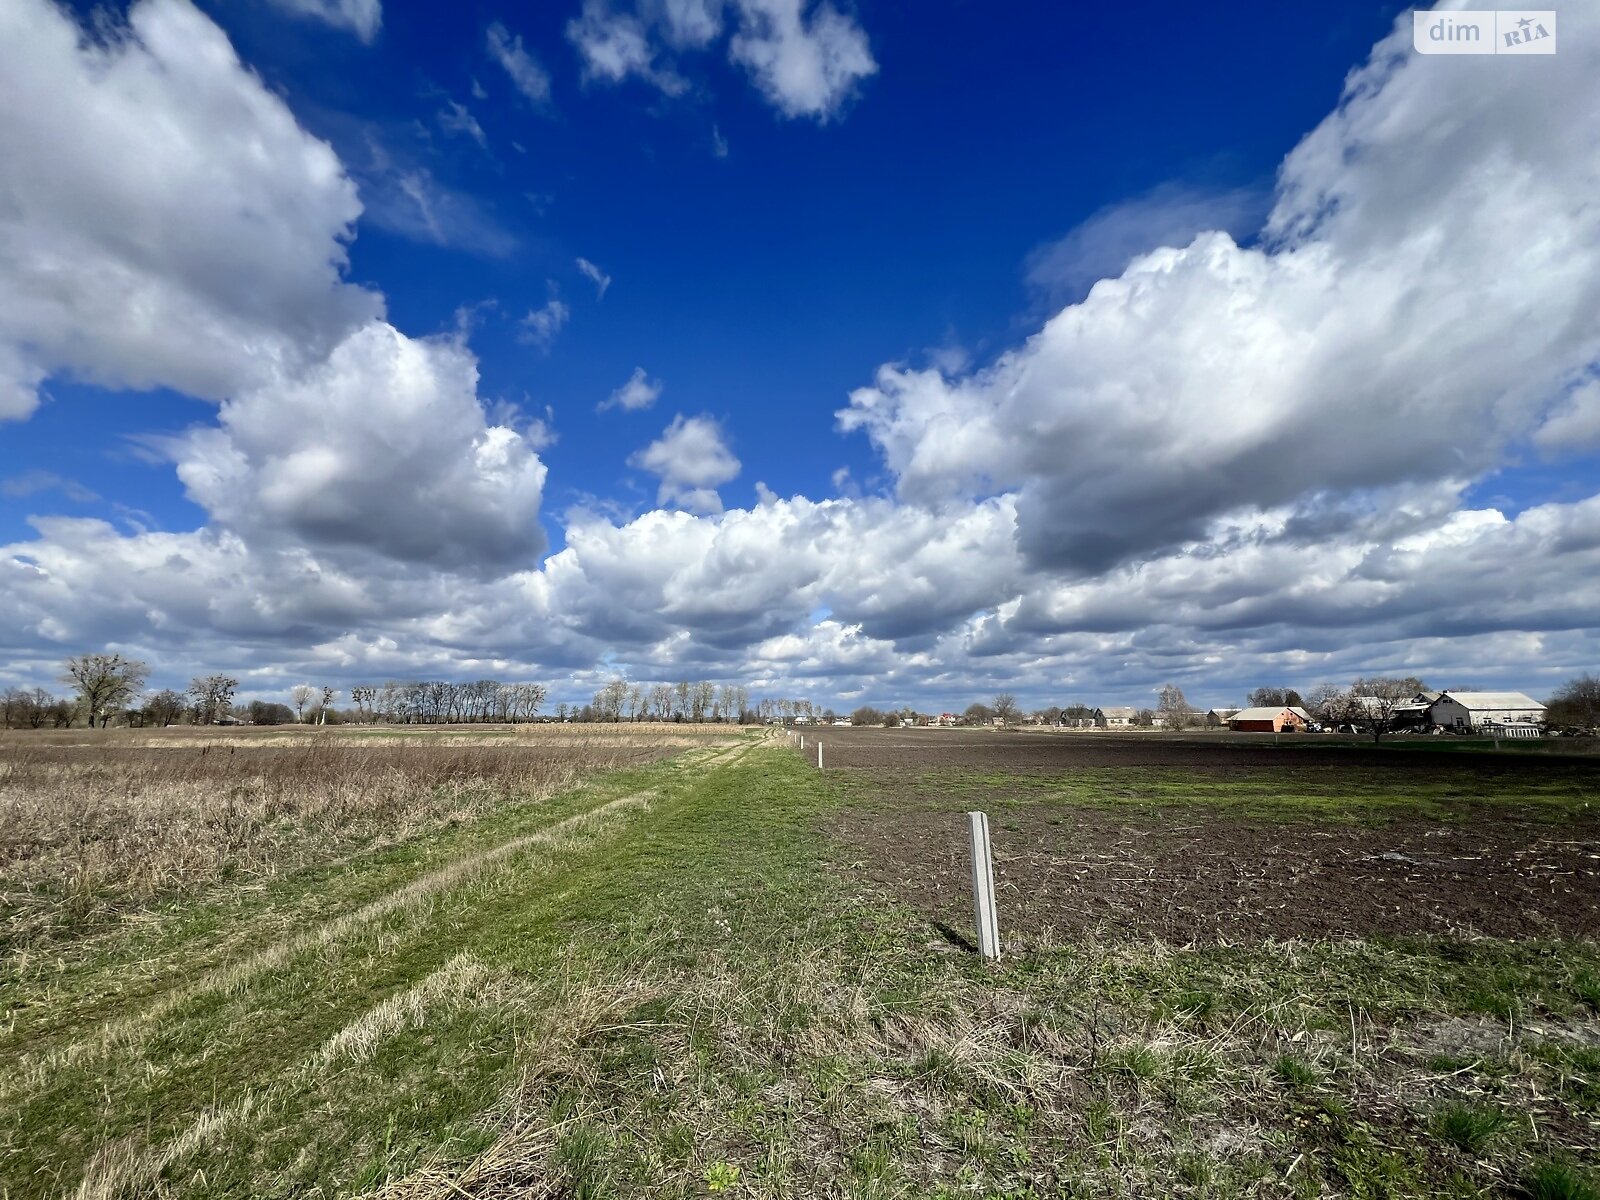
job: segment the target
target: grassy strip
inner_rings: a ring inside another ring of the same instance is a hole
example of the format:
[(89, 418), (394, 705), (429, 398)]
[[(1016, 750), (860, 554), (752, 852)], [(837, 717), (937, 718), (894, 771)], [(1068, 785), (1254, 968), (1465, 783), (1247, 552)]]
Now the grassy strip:
[[(919, 773), (913, 778), (919, 804), (957, 811), (974, 799), (1004, 804), (1115, 807), (1193, 806), (1227, 809), (1242, 813), (1313, 819), (1376, 819), (1408, 812), (1448, 820), (1488, 808), (1513, 807), (1556, 819), (1600, 807), (1600, 776), (1582, 769), (1533, 777), (1488, 776), (1452, 764), (1445, 773), (1413, 777), (1362, 765), (1340, 770), (1297, 767), (1290, 758), (1281, 766), (1208, 772), (1148, 766), (1075, 768), (1071, 773), (1001, 773), (960, 768), (940, 768)], [(864, 772), (845, 772), (859, 803), (873, 805), (877, 781)]]

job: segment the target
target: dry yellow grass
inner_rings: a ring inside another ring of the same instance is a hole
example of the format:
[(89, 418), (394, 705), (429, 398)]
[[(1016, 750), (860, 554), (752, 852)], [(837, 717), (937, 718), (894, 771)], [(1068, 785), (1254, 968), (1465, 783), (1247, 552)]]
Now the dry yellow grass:
[(372, 731), (197, 730), (14, 732), (0, 736), (0, 946), (18, 947), (106, 926), (160, 899), (231, 881), (259, 878), (413, 836), (430, 828), (472, 820), (506, 801), (539, 801), (595, 772), (646, 762), (727, 736), (729, 730), (683, 726), (524, 726), (511, 730)]

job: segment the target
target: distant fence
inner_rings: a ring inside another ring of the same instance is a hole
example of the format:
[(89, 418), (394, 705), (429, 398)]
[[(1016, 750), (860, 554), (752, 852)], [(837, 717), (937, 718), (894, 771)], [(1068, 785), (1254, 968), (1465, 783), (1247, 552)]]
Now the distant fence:
[(1539, 738), (1542, 733), (1540, 727), (1530, 724), (1503, 724), (1487, 723), (1482, 727), (1484, 732), (1496, 738)]

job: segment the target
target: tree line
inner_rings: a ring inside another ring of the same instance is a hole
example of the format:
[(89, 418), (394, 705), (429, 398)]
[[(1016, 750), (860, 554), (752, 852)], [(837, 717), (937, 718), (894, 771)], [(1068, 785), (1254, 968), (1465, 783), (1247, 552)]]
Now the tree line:
[(619, 677), (611, 680), (595, 693), (591, 703), (584, 705), (557, 704), (556, 713), (559, 720), (592, 721), (745, 722), (759, 719), (751, 709), (748, 687), (736, 684), (717, 684), (711, 681), (633, 682)]
[[(292, 705), (260, 699), (236, 707), (237, 678), (220, 672), (193, 678), (186, 690), (143, 691), (151, 670), (146, 663), (116, 653), (75, 655), (64, 663), (60, 678), (72, 694), (61, 698), (40, 687), (8, 689), (0, 694), (0, 726), (7, 728), (65, 728), (80, 720), (95, 728), (119, 721), (134, 726), (163, 726), (186, 722), (203, 725), (243, 720), (260, 725), (345, 722), (413, 724), (514, 723), (539, 719), (548, 694), (544, 684), (483, 679), (472, 681), (393, 681), (352, 686), (350, 708), (336, 709), (337, 688), (299, 684), (288, 693)], [(558, 704), (553, 717), (560, 721), (833, 722), (839, 714), (808, 699), (767, 698), (752, 704), (747, 686), (706, 681), (632, 682), (617, 676), (597, 691), (588, 705)], [(1418, 677), (1367, 677), (1346, 688), (1324, 683), (1304, 694), (1290, 687), (1258, 687), (1247, 696), (1245, 707), (1298, 707), (1324, 723), (1357, 728), (1378, 738), (1398, 727), (1401, 708), (1427, 688)], [(1566, 683), (1547, 701), (1546, 716), (1550, 726), (1586, 730), (1600, 729), (1600, 678), (1586, 673)], [(1138, 710), (1134, 723), (1182, 730), (1201, 721), (1177, 684), (1162, 687), (1155, 707)], [(990, 703), (969, 704), (958, 720), (965, 725), (1013, 724), (1024, 717), (1014, 695), (1002, 692)], [(909, 707), (887, 710), (862, 705), (849, 715), (852, 725), (892, 726), (929, 720)], [(1085, 703), (1034, 709), (1030, 719), (1046, 725), (1088, 721), (1097, 711)]]
[[(0, 715), (6, 728), (64, 728), (78, 722), (101, 728), (116, 722), (135, 727), (246, 722), (257, 725), (366, 723), (424, 724), (517, 723), (543, 719), (548, 690), (542, 683), (477, 680), (396, 680), (352, 685), (347, 708), (334, 707), (340, 692), (332, 686), (297, 685), (288, 692), (289, 704), (257, 698), (241, 706), (234, 701), (240, 680), (223, 672), (194, 677), (186, 689), (144, 690), (151, 671), (147, 663), (115, 653), (77, 655), (64, 662), (60, 678), (72, 695), (58, 698), (42, 688), (12, 688), (0, 694)], [(631, 683), (618, 677), (602, 687), (590, 705), (558, 704), (554, 719), (594, 721), (644, 720), (738, 722), (811, 716), (817, 707), (808, 700), (763, 700), (753, 706), (747, 686), (709, 682)]]
[(70, 697), (57, 697), (41, 688), (12, 688), (0, 694), (0, 718), (6, 728), (63, 728), (80, 721), (92, 727), (106, 727), (115, 721), (135, 727), (249, 722), (256, 725), (370, 723), (513, 723), (537, 719), (546, 698), (546, 687), (533, 682), (469, 681), (392, 681), (381, 684), (358, 684), (350, 689), (351, 706), (340, 710), (333, 705), (340, 692), (332, 686), (297, 685), (289, 691), (290, 704), (257, 698), (241, 706), (234, 701), (240, 680), (223, 672), (196, 676), (183, 691), (169, 688), (144, 692), (150, 665), (122, 654), (79, 655), (65, 661), (59, 680), (70, 688)]

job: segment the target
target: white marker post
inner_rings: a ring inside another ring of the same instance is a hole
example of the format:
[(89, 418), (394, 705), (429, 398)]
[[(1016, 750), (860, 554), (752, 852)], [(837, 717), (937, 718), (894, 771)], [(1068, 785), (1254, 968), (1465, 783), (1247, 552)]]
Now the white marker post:
[(976, 923), (980, 956), (986, 960), (998, 960), (1000, 952), (994, 884), (994, 877), (988, 819), (986, 813), (979, 811), (968, 811), (971, 844)]
[(819, 771), (823, 770), (823, 746), (820, 740), (817, 744), (817, 755)]

